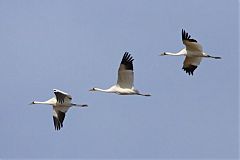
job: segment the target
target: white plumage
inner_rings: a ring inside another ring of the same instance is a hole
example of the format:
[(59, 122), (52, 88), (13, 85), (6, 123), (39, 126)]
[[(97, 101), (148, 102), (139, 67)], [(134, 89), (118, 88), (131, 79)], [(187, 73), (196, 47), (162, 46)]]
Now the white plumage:
[(131, 55), (127, 52), (125, 52), (125, 53), (120, 64), (118, 71), (118, 76), (117, 83), (118, 84), (114, 85), (108, 89), (103, 89), (95, 87), (89, 90), (92, 91), (97, 91), (111, 93), (115, 93), (121, 95), (137, 95), (146, 96), (150, 96), (150, 94), (144, 94), (140, 93), (137, 89), (134, 88), (134, 79), (133, 64), (133, 60), (134, 60)]
[(167, 52), (162, 53), (161, 55), (179, 56), (186, 56), (185, 60), (184, 61), (182, 69), (187, 73), (190, 75), (193, 75), (194, 70), (197, 68), (201, 61), (203, 57), (208, 58), (221, 59), (221, 57), (219, 57), (211, 56), (204, 52), (202, 47), (195, 39), (191, 39), (191, 36), (184, 30), (182, 30), (182, 41), (183, 43), (186, 47), (179, 52), (175, 53)]
[(52, 91), (54, 91), (55, 97), (52, 98), (46, 101), (41, 102), (39, 101), (34, 101), (30, 104), (43, 104), (52, 105), (53, 107), (53, 119), (55, 130), (61, 130), (59, 129), (63, 127), (63, 122), (65, 117), (65, 113), (67, 112), (70, 107), (75, 106), (83, 107), (87, 107), (87, 105), (86, 104), (82, 105), (71, 103), (72, 98), (69, 94), (59, 90), (55, 89)]

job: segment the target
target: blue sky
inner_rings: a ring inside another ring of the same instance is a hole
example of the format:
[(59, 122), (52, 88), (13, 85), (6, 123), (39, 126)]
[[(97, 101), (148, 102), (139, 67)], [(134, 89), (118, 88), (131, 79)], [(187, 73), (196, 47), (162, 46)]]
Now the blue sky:
[[(238, 67), (238, 27), (238, 1), (230, 0), (226, 1), (208, 0), (195, 1), (189, 0), (178, 1), (170, 0), (130, 0), (114, 1), (108, 0), (96, 1), (79, 0), (61, 1), (34, 1), (30, 0), (16, 1), (1, 0), (0, 5), (0, 44), (1, 102), (0, 123), (1, 127), (0, 138), (0, 158), (147, 158), (167, 159), (176, 158), (183, 159), (222, 158), (229, 159), (238, 157), (238, 124), (238, 75), (239, 71)], [(130, 52), (134, 56), (135, 82), (135, 87), (141, 91), (151, 93), (152, 97), (128, 96), (121, 96), (110, 94), (88, 92), (89, 88), (96, 87), (108, 88), (116, 82), (118, 66), (125, 51)], [(185, 29), (189, 33), (203, 45), (204, 51), (212, 55), (221, 56), (223, 60), (216, 60), (204, 59), (201, 64), (196, 70), (194, 76), (189, 76), (181, 69), (184, 57), (163, 57), (157, 56), (162, 52), (167, 51), (176, 52), (184, 47), (181, 41), (181, 29)], [(67, 112), (63, 128), (59, 131), (54, 131), (51, 107), (42, 105), (28, 106), (32, 100), (46, 100), (54, 96), (52, 88), (63, 90), (71, 94), (75, 103), (88, 103), (88, 108), (72, 108)]]

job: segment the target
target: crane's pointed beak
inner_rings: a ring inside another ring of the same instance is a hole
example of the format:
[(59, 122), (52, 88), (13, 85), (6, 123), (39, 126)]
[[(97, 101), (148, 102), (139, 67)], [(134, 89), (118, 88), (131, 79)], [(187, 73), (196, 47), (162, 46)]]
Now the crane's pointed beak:
[(91, 88), (89, 91), (96, 91), (95, 88)]
[(31, 105), (36, 103), (34, 101), (30, 103), (27, 105)]
[(165, 56), (166, 55), (165, 51), (164, 53), (162, 53), (158, 56)]

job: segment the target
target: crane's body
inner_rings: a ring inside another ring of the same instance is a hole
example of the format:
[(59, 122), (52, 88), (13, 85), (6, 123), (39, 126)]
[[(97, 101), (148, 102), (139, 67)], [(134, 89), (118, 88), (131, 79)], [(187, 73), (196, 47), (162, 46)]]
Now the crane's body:
[(30, 104), (40, 104), (51, 105), (53, 108), (53, 119), (55, 130), (60, 130), (63, 126), (63, 122), (65, 117), (65, 113), (67, 112), (70, 107), (75, 106), (83, 107), (87, 107), (87, 105), (86, 104), (82, 105), (71, 103), (72, 98), (69, 94), (59, 90), (55, 89), (54, 90), (55, 97), (52, 98), (46, 101), (34, 101)]
[(95, 87), (89, 90), (92, 91), (97, 91), (109, 93), (115, 93), (119, 95), (137, 95), (146, 96), (150, 96), (150, 94), (144, 94), (140, 93), (137, 89), (134, 88), (134, 79), (133, 64), (133, 60), (134, 60), (131, 55), (127, 52), (125, 52), (125, 53), (120, 64), (118, 71), (118, 75), (117, 84), (107, 89), (103, 89)]
[(162, 56), (166, 55), (173, 56), (184, 56), (186, 57), (184, 61), (182, 69), (188, 73), (189, 75), (193, 75), (194, 70), (199, 66), (202, 59), (203, 58), (208, 58), (221, 59), (221, 57), (218, 57), (212, 56), (204, 52), (203, 53), (203, 48), (195, 39), (191, 39), (191, 36), (184, 30), (182, 30), (182, 39), (183, 43), (186, 47), (180, 51), (176, 53), (169, 52), (165, 52), (161, 54)]

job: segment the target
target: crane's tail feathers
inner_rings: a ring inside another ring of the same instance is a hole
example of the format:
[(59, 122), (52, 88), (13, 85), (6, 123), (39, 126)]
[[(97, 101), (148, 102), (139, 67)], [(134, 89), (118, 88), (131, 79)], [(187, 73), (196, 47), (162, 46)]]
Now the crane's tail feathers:
[(143, 94), (140, 93), (136, 95), (147, 96), (152, 96), (149, 94)]
[(220, 57), (214, 57), (212, 58), (219, 59), (223, 59)]
[(72, 104), (72, 106), (79, 107), (88, 107), (88, 105), (86, 104)]
[(220, 57), (216, 56), (212, 56), (208, 55), (207, 57), (217, 59), (223, 59)]

